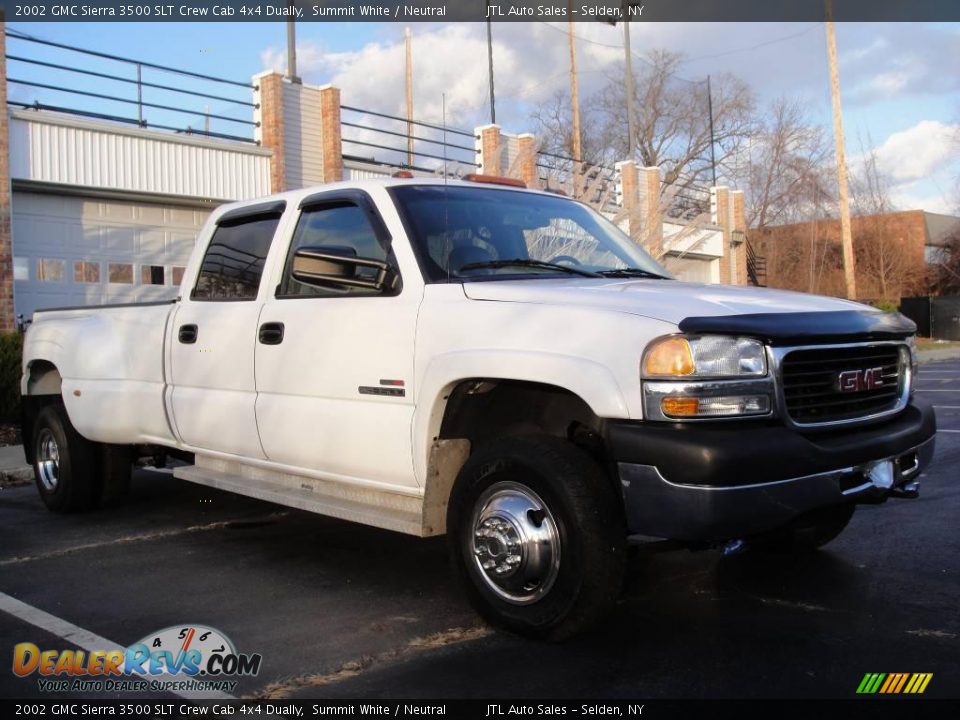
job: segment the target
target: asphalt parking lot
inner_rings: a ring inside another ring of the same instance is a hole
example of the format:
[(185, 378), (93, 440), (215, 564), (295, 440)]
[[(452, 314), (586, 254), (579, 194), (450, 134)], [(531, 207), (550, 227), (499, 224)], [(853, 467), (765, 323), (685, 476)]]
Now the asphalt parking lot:
[(56, 516), (45, 511), (32, 485), (0, 490), (0, 593), (40, 612), (42, 630), (23, 613), (0, 612), (0, 697), (42, 697), (35, 679), (19, 679), (10, 670), (13, 644), (26, 641), (51, 650), (81, 646), (84, 631), (123, 647), (167, 626), (199, 623), (223, 630), (241, 651), (263, 654), (260, 675), (242, 680), (233, 695), (275, 698), (585, 697), (690, 698), (713, 697), (851, 697), (866, 672), (933, 672), (926, 697), (960, 697), (960, 482), (960, 361), (923, 365), (917, 395), (936, 406), (939, 426), (935, 463), (923, 477), (921, 498), (860, 507), (844, 536), (810, 557), (789, 559), (748, 552), (725, 558), (717, 551), (639, 552), (632, 560), (623, 598), (604, 626), (563, 646), (534, 643), (485, 627), (473, 614), (450, 577), (443, 539), (422, 540), (315, 516), (203, 488), (153, 472), (138, 471), (130, 498), (120, 507), (78, 516)]

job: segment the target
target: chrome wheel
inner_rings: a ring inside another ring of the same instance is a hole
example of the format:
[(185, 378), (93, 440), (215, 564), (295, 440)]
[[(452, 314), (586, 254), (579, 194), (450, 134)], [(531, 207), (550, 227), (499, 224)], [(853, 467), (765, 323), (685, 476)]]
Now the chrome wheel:
[(537, 494), (522, 484), (511, 482), (499, 482), (488, 488), (478, 499), (472, 521), (472, 552), (475, 564), (487, 586), (503, 599), (514, 604), (523, 605), (535, 602), (549, 592), (557, 577), (560, 564), (560, 537), (555, 520), (549, 509)]
[(52, 492), (58, 487), (60, 457), (59, 448), (52, 432), (45, 427), (39, 434), (37, 441), (37, 458), (36, 463), (39, 477), (45, 490)]

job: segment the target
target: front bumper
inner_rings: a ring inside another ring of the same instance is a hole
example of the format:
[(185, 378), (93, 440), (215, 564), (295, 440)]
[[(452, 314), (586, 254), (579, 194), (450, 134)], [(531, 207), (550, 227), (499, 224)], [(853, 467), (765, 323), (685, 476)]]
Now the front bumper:
[(936, 427), (932, 407), (912, 404), (892, 420), (867, 427), (807, 435), (781, 426), (749, 422), (708, 424), (612, 423), (607, 427), (607, 440), (621, 480), (629, 533), (694, 542), (715, 542), (757, 534), (783, 526), (797, 516), (820, 507), (846, 502), (879, 502), (889, 495), (914, 496), (918, 490), (918, 477), (933, 456)]

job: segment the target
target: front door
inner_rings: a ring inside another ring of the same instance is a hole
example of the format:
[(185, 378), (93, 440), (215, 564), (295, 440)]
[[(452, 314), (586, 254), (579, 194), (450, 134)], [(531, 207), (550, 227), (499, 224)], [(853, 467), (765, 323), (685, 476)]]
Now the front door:
[(300, 246), (396, 264), (390, 249), (390, 237), (367, 195), (356, 191), (343, 194), (325, 193), (303, 207), (288, 253), (280, 285), (263, 306), (256, 352), (257, 422), (263, 448), (269, 460), (291, 467), (318, 472), (330, 478), (360, 479), (380, 484), (415, 486), (411, 447), (411, 425), (413, 413), (413, 369), (415, 328), (420, 295), (402, 288), (385, 293), (362, 288), (332, 287), (320, 288), (298, 282), (290, 276), (293, 254)]

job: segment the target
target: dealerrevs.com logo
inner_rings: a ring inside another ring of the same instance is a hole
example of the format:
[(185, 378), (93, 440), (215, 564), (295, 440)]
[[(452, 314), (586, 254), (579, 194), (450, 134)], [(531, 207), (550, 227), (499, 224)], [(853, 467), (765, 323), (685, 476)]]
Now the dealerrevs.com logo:
[(71, 692), (162, 691), (233, 691), (237, 684), (236, 677), (257, 675), (262, 661), (262, 655), (238, 653), (230, 640), (220, 631), (206, 626), (193, 624), (169, 627), (151, 634), (126, 648), (106, 648), (101, 650), (43, 649), (28, 641), (14, 646), (13, 671), (15, 675), (25, 678), (37, 675), (39, 691)]

